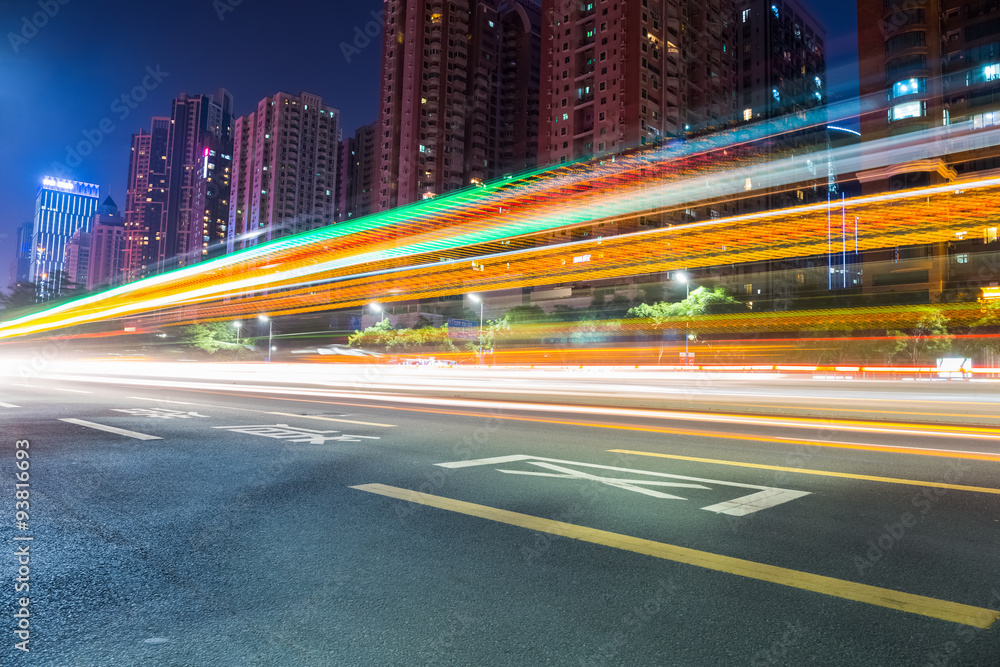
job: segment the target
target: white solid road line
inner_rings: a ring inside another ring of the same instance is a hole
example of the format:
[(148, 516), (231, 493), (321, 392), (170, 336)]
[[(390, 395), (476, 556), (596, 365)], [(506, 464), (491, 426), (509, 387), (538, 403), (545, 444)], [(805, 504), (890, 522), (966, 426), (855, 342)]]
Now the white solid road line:
[(12, 404), (0, 402), (0, 407), (5, 408), (19, 408), (20, 406)]
[(70, 418), (60, 418), (61, 421), (78, 425), (102, 431), (118, 434), (140, 440), (156, 440), (163, 439), (159, 437), (118, 428), (78, 419)]
[(90, 394), (94, 392), (72, 389), (55, 387), (51, 387), (50, 389), (58, 391), (69, 392), (75, 393)]

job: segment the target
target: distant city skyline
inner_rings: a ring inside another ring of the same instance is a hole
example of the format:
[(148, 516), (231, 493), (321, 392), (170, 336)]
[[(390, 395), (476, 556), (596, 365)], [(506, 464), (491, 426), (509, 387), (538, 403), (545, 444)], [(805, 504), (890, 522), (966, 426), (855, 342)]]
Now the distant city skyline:
[[(250, 113), (262, 98), (281, 92), (313, 91), (340, 111), (345, 138), (378, 118), (383, 4), (376, 0), (334, 6), (289, 0), (280, 12), (246, 3), (181, 0), (168, 4), (137, 5), (119, 0), (103, 2), (100, 11), (75, 2), (60, 6), (58, 14), (35, 31), (23, 30), (23, 18), (39, 11), (37, 2), (18, 0), (6, 4), (0, 28), (19, 37), (0, 44), (0, 120), (6, 128), (0, 184), (0, 250), (4, 266), (12, 259), (17, 227), (33, 218), (35, 198), (43, 176), (53, 175), (56, 163), (69, 166), (68, 178), (98, 184), (102, 196), (125, 202), (131, 135), (148, 127), (153, 116), (169, 116), (172, 100), (181, 93), (209, 95), (221, 86), (232, 92), (235, 115)], [(812, 0), (806, 3), (827, 29), (829, 95), (834, 98), (852, 94), (857, 85), (855, 14)], [(288, 35), (290, 49), (273, 48), (274, 35)], [(257, 39), (264, 24), (269, 42)]]

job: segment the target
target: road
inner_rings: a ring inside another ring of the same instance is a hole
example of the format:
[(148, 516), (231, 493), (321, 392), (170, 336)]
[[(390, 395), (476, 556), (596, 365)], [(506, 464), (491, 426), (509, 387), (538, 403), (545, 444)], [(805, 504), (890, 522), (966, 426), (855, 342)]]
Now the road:
[[(692, 392), (690, 379), (568, 376), (351, 368), (308, 380), (274, 369), (215, 371), (102, 372), (94, 367), (5, 380), (0, 387), (0, 491), (4, 621), (2, 665), (999, 665), (1000, 553), (1000, 437), (996, 383), (828, 383), (797, 379), (716, 379)], [(28, 609), (28, 654), (15, 647), (19, 608)], [(15, 493), (26, 488), (31, 498), (23, 530), (15, 522)], [(14, 589), (26, 548), (28, 604)], [(28, 462), (28, 482), (16, 481), (17, 463)]]

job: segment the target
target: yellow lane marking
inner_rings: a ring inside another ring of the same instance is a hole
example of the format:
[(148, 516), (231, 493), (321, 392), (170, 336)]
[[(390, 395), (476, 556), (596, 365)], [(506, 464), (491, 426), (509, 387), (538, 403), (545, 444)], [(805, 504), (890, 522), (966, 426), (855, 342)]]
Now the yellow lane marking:
[(277, 412), (267, 412), (266, 414), (281, 416), (301, 418), (327, 421), (363, 425), (385, 427), (395, 427), (398, 425), (350, 420), (308, 415)]
[(621, 449), (611, 449), (610, 452), (714, 464), (770, 470), (831, 477), (855, 479), (860, 480), (958, 490), (996, 494), (1000, 494), (1000, 489), (996, 488), (982, 487), (904, 479), (837, 472), (797, 468), (713, 459)]
[(851, 600), (981, 628), (989, 628), (1000, 616), (999, 611), (916, 595), (716, 554), (519, 513), (380, 484), (367, 484), (350, 487), (359, 490), (546, 533), (611, 547), (664, 559)]
[[(872, 410), (849, 407), (829, 407), (797, 405), (786, 403), (770, 403), (766, 404), (754, 403), (710, 401), (708, 395), (703, 395), (698, 397), (704, 404), (715, 406), (733, 406), (743, 408), (760, 408), (826, 411), (836, 411), (856, 413), (889, 414), (915, 416), (934, 416), (968, 418), (996, 419), (1000, 421), (1000, 415), (994, 415), (975, 413), (957, 413), (914, 411)], [(826, 400), (825, 399), (809, 399), (812, 400)], [(769, 415), (753, 415), (757, 416), (771, 416)]]

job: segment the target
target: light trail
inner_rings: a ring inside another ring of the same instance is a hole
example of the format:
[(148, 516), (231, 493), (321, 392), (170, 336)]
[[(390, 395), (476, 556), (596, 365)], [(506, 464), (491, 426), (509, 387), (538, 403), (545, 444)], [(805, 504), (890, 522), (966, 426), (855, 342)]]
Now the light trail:
[[(179, 306), (188, 306), (266, 290), (271, 293), (264, 299), (245, 298), (229, 308), (258, 311), (263, 307), (275, 314), (356, 305), (382, 293), (389, 272), (398, 291), (387, 300), (454, 294), (469, 289), (498, 289), (639, 274), (679, 268), (822, 254), (819, 231), (804, 222), (830, 207), (802, 207), (538, 249), (484, 256), (482, 264), (495, 271), (499, 263), (517, 265), (504, 276), (470, 276), (467, 260), (408, 266), (409, 261), (463, 248), (659, 209), (704, 197), (730, 194), (743, 173), (722, 157), (719, 165), (684, 162), (697, 156), (719, 158), (719, 153), (767, 135), (768, 130), (794, 131), (787, 123), (726, 133), (633, 156), (537, 172), (417, 205), (291, 237), (0, 324), (0, 337), (15, 336)], [(992, 179), (856, 199), (844, 204), (855, 215), (866, 215), (860, 249), (948, 240), (955, 232), (974, 233), (983, 211), (996, 204), (998, 180)], [(1000, 129), (972, 133), (955, 127), (943, 134), (937, 130), (905, 136), (863, 154), (866, 165), (957, 150), (968, 142), (1000, 143)], [(803, 180), (809, 155), (752, 166), (761, 187), (773, 187), (780, 179)], [(880, 225), (879, 213), (906, 210), (908, 217), (895, 216), (896, 226)], [(594, 261), (566, 266), (569, 253), (590, 255)], [(856, 146), (842, 153), (848, 160), (862, 159)], [(320, 290), (325, 303), (303, 297)], [(622, 249), (633, 245), (641, 250), (638, 257)], [(336, 301), (329, 302), (329, 289), (339, 290)], [(641, 261), (642, 257), (666, 257), (661, 262)], [(827, 159), (828, 152), (813, 157)]]

